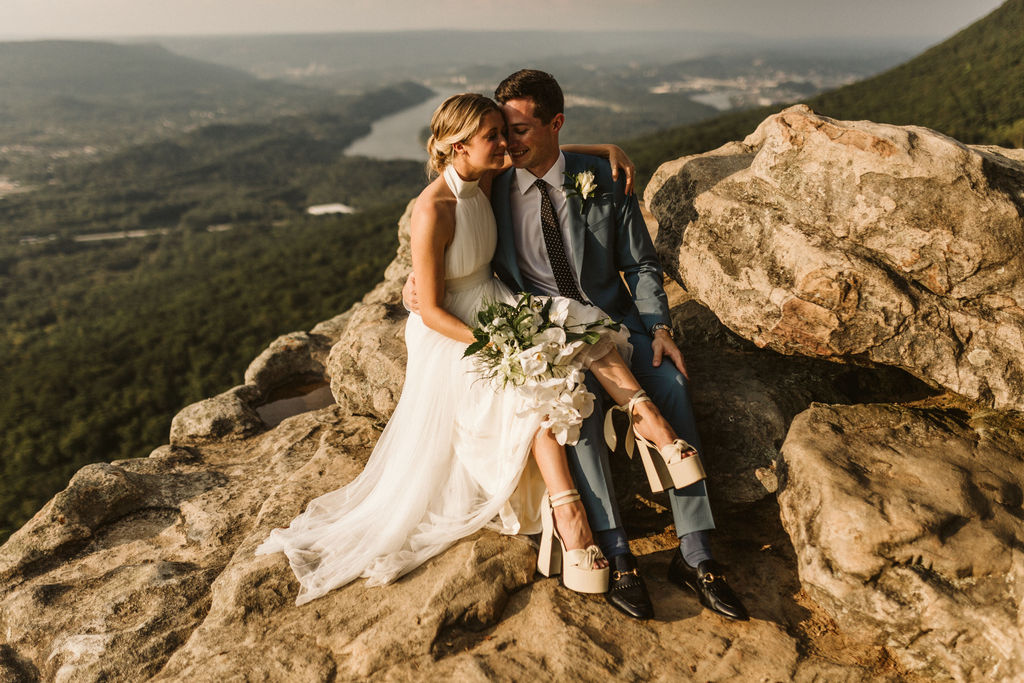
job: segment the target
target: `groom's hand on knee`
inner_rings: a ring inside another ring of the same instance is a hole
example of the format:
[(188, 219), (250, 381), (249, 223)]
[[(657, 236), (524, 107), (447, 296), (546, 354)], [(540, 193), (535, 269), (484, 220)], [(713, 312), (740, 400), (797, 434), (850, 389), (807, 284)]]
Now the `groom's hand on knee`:
[(655, 367), (660, 367), (663, 359), (667, 357), (685, 378), (689, 380), (687, 369), (681, 352), (667, 331), (659, 328), (654, 334), (652, 342), (652, 351), (653, 355), (652, 364)]

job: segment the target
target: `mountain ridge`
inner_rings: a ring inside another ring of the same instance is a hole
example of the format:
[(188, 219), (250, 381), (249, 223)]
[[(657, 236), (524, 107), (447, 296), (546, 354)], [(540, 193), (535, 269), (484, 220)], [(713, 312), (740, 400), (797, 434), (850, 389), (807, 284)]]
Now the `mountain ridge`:
[[(818, 113), (838, 119), (865, 119), (898, 125), (918, 125), (933, 129), (967, 143), (1024, 147), (1024, 0), (1008, 0), (993, 12), (905, 63), (880, 74), (808, 99), (805, 103)], [(669, 129), (620, 143), (633, 157), (645, 181), (662, 162), (681, 156), (699, 153), (745, 137), (765, 118), (784, 107), (776, 105), (729, 113), (705, 121)]]

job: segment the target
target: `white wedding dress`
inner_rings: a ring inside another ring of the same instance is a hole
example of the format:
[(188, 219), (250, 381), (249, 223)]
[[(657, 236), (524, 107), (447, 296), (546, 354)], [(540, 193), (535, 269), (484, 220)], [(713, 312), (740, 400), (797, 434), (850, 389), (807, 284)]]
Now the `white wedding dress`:
[[(409, 358), (401, 397), (363, 472), (347, 486), (318, 497), (286, 529), (274, 529), (255, 554), (285, 553), (301, 586), (295, 604), (303, 604), (361, 576), (371, 585), (388, 583), (490, 523), (503, 534), (537, 533), (545, 487), (531, 455), (531, 444), (544, 416), (521, 410), (523, 402), (514, 388), (499, 389), (473, 372), (473, 361), (462, 357), (467, 345), (427, 328), (415, 312), (408, 317), (405, 335)], [(490, 203), (475, 181), (463, 181), (450, 165), (443, 176), (457, 198), (455, 233), (445, 255), (446, 274), (444, 308), (470, 325), (485, 300), (515, 301), (516, 297), (492, 275), (491, 262), (498, 234)], [(602, 342), (582, 349), (584, 364), (608, 351), (613, 344), (628, 348), (624, 332), (604, 332)], [(573, 304), (578, 317), (596, 320), (605, 317), (599, 308)]]

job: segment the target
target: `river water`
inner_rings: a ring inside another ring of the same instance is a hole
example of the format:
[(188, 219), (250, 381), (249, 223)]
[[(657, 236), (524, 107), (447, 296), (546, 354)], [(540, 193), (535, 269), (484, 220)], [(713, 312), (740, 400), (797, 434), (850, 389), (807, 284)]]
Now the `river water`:
[(345, 154), (351, 156), (365, 156), (380, 159), (408, 159), (422, 161), (428, 159), (424, 145), (420, 140), (420, 132), (429, 125), (432, 114), (441, 103), (455, 91), (445, 91), (434, 96), (424, 102), (373, 122), (370, 135), (356, 141), (345, 150)]

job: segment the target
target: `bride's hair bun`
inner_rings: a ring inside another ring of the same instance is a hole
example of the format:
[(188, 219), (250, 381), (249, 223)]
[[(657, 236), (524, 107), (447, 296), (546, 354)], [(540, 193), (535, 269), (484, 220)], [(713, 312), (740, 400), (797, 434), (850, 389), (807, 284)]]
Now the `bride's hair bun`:
[(486, 96), (474, 93), (465, 93), (450, 96), (435, 110), (430, 123), (431, 134), (426, 142), (429, 159), (427, 165), (428, 173), (439, 174), (451, 163), (453, 145), (460, 142), (465, 142), (478, 132), (483, 116), (491, 111), (501, 112), (497, 104)]

